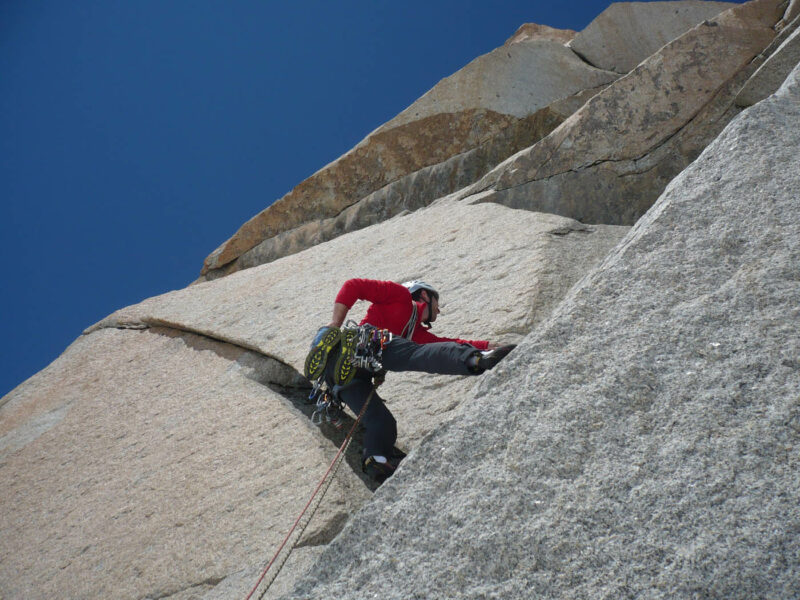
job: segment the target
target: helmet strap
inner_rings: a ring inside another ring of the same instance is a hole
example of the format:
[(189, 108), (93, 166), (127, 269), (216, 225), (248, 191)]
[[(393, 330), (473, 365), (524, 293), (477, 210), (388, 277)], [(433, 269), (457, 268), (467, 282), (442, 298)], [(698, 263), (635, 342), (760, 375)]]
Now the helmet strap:
[[(425, 302), (428, 310), (428, 315), (425, 320), (420, 322), (421, 326), (426, 329), (431, 329), (432, 325), (430, 321), (432, 314), (432, 303), (431, 294), (428, 290), (423, 290), (417, 295), (417, 299), (415, 300), (412, 294), (412, 301), (417, 302)], [(422, 295), (423, 291), (427, 299), (423, 298)]]
[(432, 297), (431, 293), (426, 291), (426, 294), (428, 299), (426, 303), (428, 310), (428, 318), (424, 321), (423, 326), (427, 329), (431, 329), (432, 325), (430, 320), (432, 316)]

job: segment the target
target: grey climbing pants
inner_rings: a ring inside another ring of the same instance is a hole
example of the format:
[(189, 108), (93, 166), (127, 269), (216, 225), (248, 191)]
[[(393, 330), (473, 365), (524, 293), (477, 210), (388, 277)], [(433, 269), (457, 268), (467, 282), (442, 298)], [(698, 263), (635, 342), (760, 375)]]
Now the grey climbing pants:
[[(467, 367), (467, 360), (479, 351), (473, 346), (451, 342), (444, 342), (419, 345), (404, 338), (396, 337), (382, 351), (382, 364), (387, 371), (411, 371), (449, 375), (471, 375), (479, 373)], [(391, 456), (397, 436), (396, 421), (377, 392), (372, 395), (362, 421), (365, 428), (363, 458), (376, 455)], [(365, 370), (359, 368), (353, 381), (345, 386), (334, 386), (333, 391), (355, 414), (359, 414), (372, 389), (372, 374)]]

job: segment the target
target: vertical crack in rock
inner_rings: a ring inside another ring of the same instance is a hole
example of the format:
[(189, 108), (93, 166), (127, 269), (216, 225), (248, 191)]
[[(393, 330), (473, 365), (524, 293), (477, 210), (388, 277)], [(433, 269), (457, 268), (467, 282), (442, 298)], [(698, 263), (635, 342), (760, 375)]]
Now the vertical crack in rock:
[[(316, 427), (310, 423), (312, 414), (316, 409), (316, 404), (308, 398), (310, 387), (301, 388), (286, 386), (274, 383), (266, 383), (265, 385), (285, 399), (292, 407), (305, 415), (308, 419), (310, 427)], [(345, 460), (353, 471), (364, 483), (373, 492), (379, 486), (363, 473), (361, 467), (361, 449), (363, 445), (363, 427), (359, 426), (353, 435), (353, 439), (345, 455)], [(327, 421), (319, 426), (320, 433), (331, 442), (333, 447), (338, 450), (344, 441), (355, 420), (351, 414), (341, 414), (341, 425), (337, 427)], [(341, 528), (340, 526), (326, 541), (313, 543), (309, 540), (304, 540), (300, 546), (325, 544), (332, 539)]]
[(305, 537), (298, 541), (296, 548), (304, 548), (326, 546), (334, 539), (345, 526), (349, 520), (350, 514), (342, 512), (332, 519), (330, 521), (327, 527), (310, 536)]

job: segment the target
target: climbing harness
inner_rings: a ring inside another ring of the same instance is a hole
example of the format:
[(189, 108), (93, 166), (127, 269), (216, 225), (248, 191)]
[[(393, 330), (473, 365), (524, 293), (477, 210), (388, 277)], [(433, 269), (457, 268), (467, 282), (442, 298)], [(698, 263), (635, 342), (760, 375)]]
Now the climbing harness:
[[(262, 572), (257, 582), (245, 599), (249, 600), (261, 585), (265, 578), (268, 571), (276, 564), (275, 569), (257, 599), (262, 600), (271, 585), (275, 580), (305, 531), (316, 511), (319, 507), (339, 468), (344, 459), (344, 455), (352, 439), (353, 435), (375, 392), (373, 387), (356, 419), (336, 455), (311, 496), (308, 502), (299, 515), (273, 557)], [(287, 549), (280, 561), (275, 563), (279, 556), (296, 530), (300, 531), (294, 541)], [(308, 511), (308, 516), (304, 517)]]

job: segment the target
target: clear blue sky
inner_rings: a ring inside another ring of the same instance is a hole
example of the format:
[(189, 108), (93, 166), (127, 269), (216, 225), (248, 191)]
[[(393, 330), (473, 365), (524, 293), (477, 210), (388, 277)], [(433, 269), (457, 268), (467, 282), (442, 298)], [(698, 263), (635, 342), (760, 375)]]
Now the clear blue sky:
[(191, 283), (198, 275), (204, 258), (248, 219), (318, 169), (344, 153), (375, 128), (395, 115), (439, 81), (481, 54), (503, 44), (523, 22), (581, 30), (610, 2), (454, 1), (329, 1), (310, 2), (167, 0), (0, 0), (0, 193), (4, 212), (0, 225), (3, 280), (0, 308), (2, 322), (0, 397), (51, 362), (87, 327), (117, 309)]

